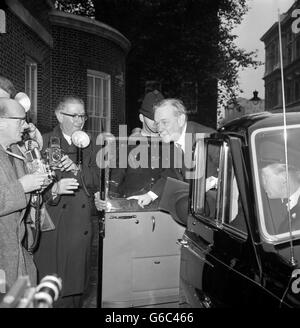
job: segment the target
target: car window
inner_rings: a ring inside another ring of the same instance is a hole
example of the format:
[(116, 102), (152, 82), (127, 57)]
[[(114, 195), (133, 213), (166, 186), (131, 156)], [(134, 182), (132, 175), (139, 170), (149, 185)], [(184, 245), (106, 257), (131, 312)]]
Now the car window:
[(217, 200), (218, 202), (217, 192), (219, 172), (220, 160), (221, 144), (208, 143), (207, 148), (206, 166), (205, 185), (205, 200), (204, 211), (206, 216), (213, 220), (216, 218), (217, 210)]
[(224, 169), (222, 172), (223, 179), (222, 177), (219, 188), (221, 193), (220, 198), (222, 201), (223, 206), (219, 216), (222, 221), (222, 223), (226, 226), (244, 234), (247, 235), (247, 229), (244, 212), (242, 206), (240, 194), (235, 173), (231, 154), (230, 149), (227, 145), (223, 148), (226, 153), (224, 157)]
[[(202, 166), (202, 174), (193, 183), (192, 206), (195, 215), (208, 220), (217, 225), (222, 223), (233, 232), (238, 232), (247, 236), (247, 228), (236, 177), (235, 175), (230, 148), (226, 142), (209, 140), (196, 150), (196, 167), (200, 162)], [(199, 172), (201, 171), (198, 167)]]
[(109, 143), (107, 150), (108, 163), (106, 166), (106, 198), (108, 206), (108, 212), (148, 211), (159, 210), (160, 197), (143, 208), (139, 206), (136, 199), (127, 199), (128, 197), (146, 194), (161, 177), (164, 170), (172, 166), (170, 155), (170, 150), (171, 146), (168, 144), (162, 144), (159, 138), (151, 138), (140, 136), (142, 137), (116, 138)]
[[(256, 196), (258, 201), (258, 205), (260, 228), (262, 235), (267, 241), (281, 242), (289, 239), (290, 235), (289, 229), (290, 225), (294, 235), (300, 235), (300, 211), (298, 211), (300, 202), (300, 145), (299, 141), (300, 137), (300, 125), (291, 125), (287, 127), (286, 134), (282, 126), (258, 129), (251, 134), (251, 144), (253, 159), (254, 176), (256, 188)], [(285, 134), (286, 138), (287, 149), (285, 146)]]
[(192, 198), (191, 207), (194, 214), (199, 215), (208, 219), (214, 220), (216, 216), (217, 202), (217, 185), (219, 170), (221, 143), (200, 140), (197, 143), (195, 151), (196, 173), (196, 177), (192, 183)]

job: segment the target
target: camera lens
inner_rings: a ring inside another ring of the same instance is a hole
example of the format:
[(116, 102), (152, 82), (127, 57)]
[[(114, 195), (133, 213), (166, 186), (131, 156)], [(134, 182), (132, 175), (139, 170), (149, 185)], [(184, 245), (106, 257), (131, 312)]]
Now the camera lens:
[(61, 159), (61, 154), (59, 150), (54, 150), (52, 154), (52, 161), (57, 162), (59, 162)]

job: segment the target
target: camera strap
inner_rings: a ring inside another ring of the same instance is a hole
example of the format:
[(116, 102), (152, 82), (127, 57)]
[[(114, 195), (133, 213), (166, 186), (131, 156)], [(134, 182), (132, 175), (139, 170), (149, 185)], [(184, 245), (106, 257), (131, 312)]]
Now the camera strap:
[(16, 158), (20, 159), (24, 161), (26, 160), (25, 157), (14, 153), (6, 149), (5, 152), (9, 155)]

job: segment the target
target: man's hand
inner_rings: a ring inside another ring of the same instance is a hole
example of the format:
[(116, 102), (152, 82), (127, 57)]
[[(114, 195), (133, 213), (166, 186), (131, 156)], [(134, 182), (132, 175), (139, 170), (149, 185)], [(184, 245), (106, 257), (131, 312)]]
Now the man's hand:
[(73, 194), (76, 189), (77, 191), (79, 184), (76, 179), (72, 178), (63, 178), (54, 184), (52, 188), (52, 193), (55, 194), (59, 195), (66, 194)]
[(21, 183), (25, 193), (28, 193), (39, 190), (40, 191), (47, 186), (48, 176), (47, 174), (28, 174), (18, 179), (20, 183)]
[(142, 195), (132, 196), (128, 197), (127, 200), (134, 199), (136, 199), (138, 201), (138, 205), (142, 207), (143, 208), (148, 205), (152, 202), (152, 200), (151, 196), (147, 193)]
[(211, 176), (207, 178), (206, 181), (206, 192), (210, 190), (211, 189), (217, 188), (218, 182), (218, 178), (214, 177), (215, 176)]
[(102, 211), (102, 210), (106, 211), (108, 210), (107, 201), (103, 200), (100, 199), (100, 192), (96, 192), (94, 195), (94, 199), (95, 205), (98, 211)]
[(73, 171), (71, 170), (77, 171), (78, 169), (77, 165), (70, 159), (68, 155), (63, 155), (63, 156), (57, 166), (60, 170), (61, 171)]

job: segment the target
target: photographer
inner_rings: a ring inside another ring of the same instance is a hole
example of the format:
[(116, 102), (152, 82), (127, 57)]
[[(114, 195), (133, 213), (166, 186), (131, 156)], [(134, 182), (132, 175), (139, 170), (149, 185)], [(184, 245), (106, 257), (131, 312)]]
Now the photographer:
[(43, 174), (25, 174), (25, 170), (24, 159), (22, 153), (16, 144), (21, 141), (24, 130), (28, 128), (26, 121), (25, 109), (16, 101), (7, 97), (10, 96), (9, 92), (0, 98), (0, 274), (3, 279), (0, 290), (1, 293), (6, 293), (11, 287), (20, 275), (29, 275), (32, 284), (36, 284), (36, 270), (33, 262), (32, 255), (28, 253), (22, 245), (22, 242), (27, 232), (27, 239), (30, 243), (32, 239), (30, 227), (27, 219), (31, 192), (42, 189), (47, 175)]
[[(71, 134), (82, 129), (87, 118), (82, 100), (77, 97), (70, 96), (63, 98), (54, 112), (59, 123), (53, 131), (43, 136), (43, 143), (48, 153), (50, 161), (60, 157), (61, 148), (61, 159), (56, 165), (56, 175), (58, 180), (51, 189), (51, 198), (46, 206), (55, 226), (53, 231), (42, 232), (39, 247), (35, 255), (35, 262), (37, 266), (39, 279), (48, 274), (56, 273), (62, 279), (63, 290), (61, 299), (54, 306), (59, 307), (82, 307), (83, 294), (87, 285), (89, 274), (89, 262), (92, 236), (91, 225), (91, 218), (93, 202), (92, 196), (98, 180), (97, 175), (98, 170), (96, 166), (95, 155), (92, 144), (83, 149), (77, 148), (72, 142)], [(78, 158), (82, 158), (82, 164), (78, 165)]]

